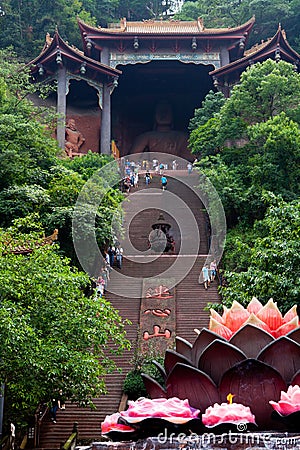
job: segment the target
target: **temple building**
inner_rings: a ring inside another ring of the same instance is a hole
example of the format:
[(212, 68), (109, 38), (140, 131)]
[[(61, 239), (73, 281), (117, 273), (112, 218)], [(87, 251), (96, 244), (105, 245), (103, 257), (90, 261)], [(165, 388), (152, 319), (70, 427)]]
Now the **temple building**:
[[(66, 123), (72, 118), (70, 150), (69, 156), (84, 153), (90, 150), (110, 155), (113, 141), (121, 156), (153, 149), (187, 157), (187, 150), (178, 148), (178, 142), (187, 135), (189, 120), (193, 117), (195, 108), (199, 108), (209, 90), (220, 90), (228, 97), (233, 86), (239, 82), (240, 75), (250, 65), (270, 58), (278, 61), (282, 59), (293, 64), (298, 72), (300, 56), (289, 46), (284, 31), (279, 27), (274, 37), (247, 50), (247, 41), (256, 20), (252, 18), (241, 26), (230, 28), (206, 29), (202, 21), (150, 20), (131, 22), (121, 18), (120, 23), (111, 25), (107, 28), (90, 26), (79, 19), (78, 23), (83, 45), (83, 52), (63, 41), (57, 30), (53, 37), (47, 36), (45, 45), (39, 56), (29, 63), (34, 80), (49, 83), (58, 82), (54, 99), (59, 117), (57, 125), (57, 138), (61, 148), (65, 148), (66, 136)], [(163, 144), (160, 133), (166, 133), (169, 142)], [(81, 138), (75, 136), (78, 128)]]

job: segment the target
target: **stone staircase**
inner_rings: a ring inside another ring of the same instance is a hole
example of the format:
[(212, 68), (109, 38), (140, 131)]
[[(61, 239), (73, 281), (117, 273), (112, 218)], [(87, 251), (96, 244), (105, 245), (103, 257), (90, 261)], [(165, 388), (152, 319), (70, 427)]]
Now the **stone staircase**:
[[(174, 203), (170, 196), (160, 190), (159, 177), (154, 176), (150, 186), (146, 188), (142, 181), (138, 190), (130, 192), (124, 204), (125, 214), (124, 228), (128, 231), (129, 240), (134, 244), (134, 252), (130, 246), (127, 250), (126, 238), (122, 244), (124, 251), (124, 258), (122, 270), (113, 271), (107, 292), (105, 296), (119, 312), (123, 319), (128, 318), (133, 325), (126, 325), (127, 337), (132, 345), (132, 350), (114, 358), (119, 370), (107, 376), (106, 381), (108, 393), (94, 400), (95, 409), (81, 408), (68, 402), (64, 411), (57, 411), (57, 424), (52, 424), (48, 417), (43, 420), (40, 436), (39, 448), (58, 449), (71, 433), (74, 422), (78, 422), (79, 441), (83, 443), (101, 438), (101, 423), (107, 415), (118, 411), (122, 395), (122, 386), (126, 375), (132, 368), (132, 358), (137, 345), (143, 280), (151, 277), (155, 279), (161, 277), (164, 272), (169, 269), (174, 277), (180, 280), (176, 285), (176, 335), (192, 342), (197, 338), (194, 329), (208, 326), (209, 313), (204, 309), (208, 302), (215, 302), (219, 300), (216, 280), (207, 291), (198, 282), (199, 273), (207, 257), (208, 247), (207, 224), (202, 204), (197, 195), (192, 192), (189, 187), (197, 183), (197, 175), (187, 175), (186, 171), (169, 171), (168, 175), (168, 193), (174, 194)], [(176, 243), (174, 254), (164, 254), (151, 261), (154, 252), (149, 252), (148, 237), (152, 229), (151, 225), (157, 221), (162, 211), (165, 221), (169, 223)], [(200, 237), (195, 239), (195, 231), (192, 224), (188, 223), (185, 203), (195, 217)], [(182, 222), (188, 231), (188, 236), (182, 236)], [(120, 282), (119, 274), (126, 276), (125, 282)], [(181, 253), (182, 246), (187, 247), (187, 252)], [(188, 240), (188, 246), (183, 242)], [(152, 205), (153, 197), (155, 201)]]

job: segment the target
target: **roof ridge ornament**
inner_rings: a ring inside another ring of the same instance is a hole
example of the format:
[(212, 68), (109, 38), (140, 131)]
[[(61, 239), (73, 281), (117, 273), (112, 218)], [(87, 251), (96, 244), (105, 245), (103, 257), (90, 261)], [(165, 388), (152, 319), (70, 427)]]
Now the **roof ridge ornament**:
[(204, 22), (202, 17), (198, 17), (197, 19), (197, 23), (199, 31), (203, 31), (204, 29)]
[(126, 17), (124, 17), (120, 19), (120, 27), (122, 31), (126, 31), (127, 27), (127, 21)]

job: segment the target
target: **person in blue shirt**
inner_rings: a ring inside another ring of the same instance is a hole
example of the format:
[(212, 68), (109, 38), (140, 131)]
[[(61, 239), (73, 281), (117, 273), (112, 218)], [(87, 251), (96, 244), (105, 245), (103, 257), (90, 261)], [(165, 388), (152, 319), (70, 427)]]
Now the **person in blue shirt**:
[(208, 264), (207, 264), (202, 268), (202, 272), (204, 287), (206, 291), (210, 285), (210, 280)]
[(161, 178), (161, 185), (163, 190), (165, 190), (167, 185), (167, 180), (166, 176), (163, 175)]

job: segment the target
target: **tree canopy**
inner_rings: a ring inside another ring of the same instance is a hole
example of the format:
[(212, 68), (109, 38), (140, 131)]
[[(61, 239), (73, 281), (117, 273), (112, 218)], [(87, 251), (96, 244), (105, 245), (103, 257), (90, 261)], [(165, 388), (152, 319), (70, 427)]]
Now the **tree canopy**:
[[(81, 404), (90, 404), (92, 398), (105, 391), (104, 377), (106, 373), (114, 368), (108, 344), (117, 351), (121, 351), (129, 345), (125, 338), (124, 323), (118, 314), (104, 298), (95, 298), (89, 277), (77, 267), (72, 240), (72, 217), (77, 198), (87, 180), (96, 172), (108, 163), (114, 165), (110, 157), (91, 153), (73, 161), (67, 160), (52, 137), (53, 112), (34, 107), (27, 97), (35, 88), (29, 81), (27, 71), (15, 61), (13, 54), (1, 51), (2, 62), (0, 70), (0, 245), (0, 322), (0, 384), (5, 382), (5, 413), (19, 424), (24, 424), (34, 413), (39, 403), (50, 399), (56, 389), (62, 388), (68, 398)], [(104, 197), (96, 212), (95, 230), (98, 244), (101, 249), (112, 239), (111, 221), (121, 222), (120, 205), (123, 197), (115, 183), (118, 179), (113, 167), (107, 175), (112, 185), (107, 193), (101, 179), (95, 187)], [(60, 244), (49, 246), (43, 245), (43, 236), (51, 234), (57, 228)], [(83, 217), (81, 228), (84, 233), (87, 225)]]
[[(124, 324), (118, 314), (104, 298), (87, 297), (83, 292), (91, 285), (87, 275), (71, 266), (69, 260), (57, 253), (56, 246), (37, 246), (41, 241), (40, 230), (24, 235), (21, 231), (27, 223), (23, 219), (15, 222), (13, 226), (0, 231), (0, 316), (1, 320), (0, 343), (1, 352), (0, 367), (0, 382), (5, 383), (6, 395), (6, 413), (20, 424), (27, 420), (34, 412), (40, 402), (48, 401), (57, 389), (63, 389), (66, 397), (81, 404), (90, 404), (92, 399), (105, 391), (104, 377), (107, 372), (113, 369), (114, 365), (108, 351), (108, 343), (112, 343), (111, 348), (118, 352), (128, 347), (128, 342), (125, 338)], [(21, 241), (29, 244), (30, 240), (33, 251), (26, 256), (12, 253)]]
[(165, 1), (133, 0), (122, 1), (118, 0), (104, 0), (100, 2), (96, 0), (56, 0), (49, 3), (44, 0), (32, 0), (24, 2), (17, 0), (2, 0), (0, 14), (0, 44), (2, 48), (13, 46), (20, 57), (28, 59), (32, 58), (40, 52), (43, 46), (46, 33), (52, 35), (57, 27), (62, 37), (74, 45), (81, 48), (81, 41), (77, 23), (77, 17), (92, 25), (106, 26), (110, 23), (119, 22), (120, 18), (125, 17), (129, 20), (143, 20), (175, 17), (175, 19), (192, 20), (202, 17), (207, 28), (233, 27), (238, 26), (255, 16), (256, 22), (250, 38), (249, 45), (259, 42), (274, 35), (280, 23), (287, 33), (289, 41), (299, 52), (299, 0), (274, 1), (266, 0), (226, 1), (221, 3), (215, 0), (193, 1), (185, 1), (181, 11), (174, 14), (174, 0)]
[(299, 299), (300, 288), (295, 275), (298, 270), (299, 197), (300, 193), (300, 142), (299, 91), (300, 75), (294, 71), (291, 63), (268, 61), (256, 64), (243, 73), (240, 84), (234, 87), (231, 97), (209, 114), (205, 114), (205, 107), (193, 120), (197, 124), (197, 117), (205, 117), (207, 122), (199, 120), (197, 127), (192, 130), (190, 137), (190, 147), (200, 160), (198, 164), (199, 169), (209, 178), (218, 192), (225, 210), (229, 228), (223, 261), (226, 283), (221, 290), (223, 301), (228, 304), (235, 300), (246, 303), (254, 296), (266, 301), (272, 296), (286, 310)]
[(279, 23), (285, 29), (290, 43), (299, 51), (299, 0), (289, 0), (285, 1), (279, 0), (274, 1), (266, 0), (226, 1), (224, 2), (205, 0), (197, 0), (195, 1), (185, 1), (181, 11), (174, 17), (185, 20), (195, 20), (199, 17), (202, 17), (207, 28), (231, 27), (236, 27), (247, 21), (253, 16), (255, 16), (255, 24), (249, 40), (249, 45), (265, 40), (273, 36), (277, 30)]

